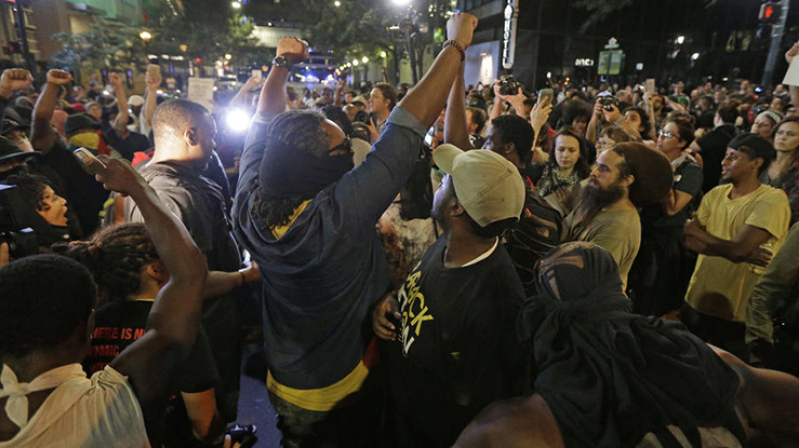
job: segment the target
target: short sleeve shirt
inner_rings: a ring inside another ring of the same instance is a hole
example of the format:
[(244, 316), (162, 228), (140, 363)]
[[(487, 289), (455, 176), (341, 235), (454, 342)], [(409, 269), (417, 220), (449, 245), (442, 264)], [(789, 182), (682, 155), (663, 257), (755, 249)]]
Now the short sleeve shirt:
[[(709, 234), (717, 238), (730, 241), (735, 241), (747, 225), (767, 231), (772, 235), (769, 241), (774, 244), (772, 250), (776, 254), (782, 245), (788, 230), (790, 219), (790, 210), (785, 193), (781, 190), (765, 185), (746, 195), (735, 199), (728, 198), (734, 185), (728, 184), (714, 188), (704, 197), (697, 213), (697, 218)], [(748, 300), (754, 287), (761, 276), (749, 263), (735, 263), (722, 257), (701, 255), (700, 253), (686, 296), (686, 302), (699, 312), (730, 321), (744, 321)]]

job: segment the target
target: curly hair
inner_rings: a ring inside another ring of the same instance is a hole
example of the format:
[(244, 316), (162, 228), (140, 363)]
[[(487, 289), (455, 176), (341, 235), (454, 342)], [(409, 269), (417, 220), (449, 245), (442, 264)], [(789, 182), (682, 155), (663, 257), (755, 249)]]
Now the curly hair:
[(151, 263), (160, 258), (144, 224), (138, 223), (128, 223), (101, 229), (87, 241), (78, 241), (54, 246), (54, 252), (65, 255), (81, 263), (91, 272), (97, 286), (99, 298), (109, 301), (122, 301), (130, 298), (141, 290), (141, 272)]
[(625, 116), (627, 112), (634, 112), (638, 114), (641, 122), (641, 128), (643, 128), (639, 130), (641, 136), (645, 139), (652, 139), (654, 135), (651, 121), (648, 112), (644, 108), (636, 106), (625, 108), (623, 113)]
[(34, 209), (38, 211), (45, 211), (49, 209), (49, 205), (44, 202), (44, 197), (46, 188), (51, 186), (51, 181), (47, 178), (41, 175), (23, 174), (10, 176), (6, 179), (5, 183), (9, 185), (13, 185), (17, 187), (26, 203), (27, 203)]
[(284, 112), (275, 117), (269, 126), (268, 135), (300, 150), (306, 151), (321, 157), (325, 155), (330, 146), (331, 136), (320, 126), (326, 117), (319, 112), (311, 110), (300, 110), (296, 109)]
[(0, 307), (3, 311), (3, 322), (0, 326), (0, 357), (22, 357), (34, 351), (53, 349), (66, 340), (74, 333), (78, 325), (87, 321), (95, 304), (96, 298), (96, 289), (91, 275), (84, 266), (68, 258), (56, 255), (49, 254), (25, 257), (10, 263), (0, 269)]

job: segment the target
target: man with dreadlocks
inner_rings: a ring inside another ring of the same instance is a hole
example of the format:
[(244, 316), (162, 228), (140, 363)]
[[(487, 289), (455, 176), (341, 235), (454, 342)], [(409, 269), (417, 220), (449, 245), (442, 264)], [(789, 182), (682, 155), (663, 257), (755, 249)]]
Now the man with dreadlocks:
[(360, 166), (354, 169), (349, 141), (339, 127), (316, 112), (296, 110), (286, 112), (286, 85), (290, 66), (308, 58), (307, 44), (295, 38), (282, 38), (259, 102), (259, 110), (242, 153), (240, 181), (233, 212), (239, 241), (248, 248), (260, 267), (264, 285), (264, 331), (269, 372), (266, 380), (271, 402), (278, 413), (283, 446), (375, 446), (380, 412), (373, 402), (378, 395), (370, 385), (377, 380), (369, 372), (375, 365), (376, 343), (362, 332), (371, 306), (390, 291), (389, 269), (374, 226), (410, 176), (426, 131), (438, 117), (478, 20), (469, 14), (454, 14), (447, 25), (449, 39), (428, 73), (389, 115), (385, 131)]
[(530, 397), (507, 400), (490, 405), (465, 429), (456, 443), (455, 448), (513, 447), (586, 448), (590, 447), (687, 448), (730, 448), (746, 446), (757, 437), (765, 437), (778, 447), (795, 440), (799, 434), (799, 414), (795, 411), (799, 396), (799, 380), (787, 374), (749, 367), (729, 353), (714, 350), (680, 324), (630, 313), (630, 303), (624, 295), (617, 265), (610, 253), (593, 243), (575, 242), (556, 247), (540, 262), (538, 270), (538, 295), (527, 300), (517, 321), (518, 336), (532, 345), (537, 376), (534, 381), (536, 393)]

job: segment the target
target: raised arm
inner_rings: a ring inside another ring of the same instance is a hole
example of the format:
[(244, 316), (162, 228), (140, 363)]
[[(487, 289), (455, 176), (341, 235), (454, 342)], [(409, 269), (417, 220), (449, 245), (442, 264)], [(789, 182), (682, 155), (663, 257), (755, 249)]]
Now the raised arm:
[(599, 125), (599, 120), (602, 115), (603, 111), (603, 107), (601, 103), (601, 98), (597, 98), (594, 107), (593, 112), (587, 127), (585, 136), (588, 141), (595, 144), (597, 139), (597, 129)]
[(343, 80), (338, 80), (334, 95), (334, 104), (338, 107), (343, 107), (344, 105), (342, 100), (343, 94), (343, 89), (346, 85), (346, 82)]
[[(799, 106), (799, 86), (789, 85), (789, 91), (791, 103), (794, 107)], [(786, 52), (785, 58), (789, 65), (792, 63), (794, 57), (799, 54), (799, 42), (793, 44), (791, 48)]]
[(48, 71), (45, 84), (43, 90), (36, 103), (33, 114), (31, 137), (31, 143), (34, 149), (44, 153), (48, 153), (59, 137), (58, 133), (51, 127), (51, 120), (55, 109), (60, 85), (67, 85), (72, 82), (72, 74), (62, 70), (52, 69)]
[(109, 73), (109, 83), (113, 86), (115, 95), (117, 99), (118, 109), (118, 113), (115, 122), (111, 123), (114, 130), (118, 135), (120, 131), (123, 131), (127, 126), (129, 116), (128, 103), (123, 83), (120, 76), (115, 72)]
[(231, 100), (228, 105), (228, 107), (233, 108), (243, 106), (247, 106), (245, 101), (249, 92), (257, 87), (263, 85), (264, 81), (263, 77), (257, 76), (251, 76), (237, 93)]
[[(454, 80), (461, 69), (461, 52), (453, 45), (449, 45), (442, 50), (429, 70), (416, 87), (409, 92), (399, 104), (414, 116), (426, 129), (433, 125), (446, 103)], [(464, 50), (470, 45), (474, 30), (477, 24), (477, 18), (469, 14), (463, 13), (456, 13), (449, 20), (447, 24), (447, 31), (448, 39), (456, 41)]]
[[(159, 66), (153, 64), (153, 65), (148, 66), (145, 80), (147, 88), (145, 96), (145, 104), (141, 113), (141, 118), (145, 120), (148, 126), (152, 127), (152, 121), (157, 105), (157, 91), (160, 86), (162, 79)], [(155, 70), (150, 68), (155, 67), (159, 69)]]
[(446, 143), (452, 144), (464, 150), (475, 149), (469, 139), (466, 121), (464, 89), (464, 61), (461, 61), (459, 73), (456, 76), (449, 94), (445, 118), (444, 131), (444, 139)]
[(147, 323), (147, 332), (112, 361), (111, 366), (128, 376), (146, 415), (167, 391), (172, 374), (179, 367), (195, 342), (200, 322), (203, 290), (207, 274), (206, 261), (182, 223), (162, 203), (156, 193), (136, 171), (127, 162), (104, 158), (107, 168), (100, 167), (92, 160), (89, 167), (97, 173), (98, 180), (104, 183), (106, 188), (127, 195), (136, 202), (162, 262), (170, 274), (169, 282), (161, 289), (152, 306)]
[(29, 71), (22, 69), (8, 69), (3, 71), (2, 76), (0, 76), (0, 119), (4, 118), (6, 108), (10, 102), (11, 96), (14, 92), (21, 90), (27, 90), (32, 84), (33, 80)]
[[(286, 94), (286, 85), (290, 71), (289, 67), (283, 67), (272, 64), (272, 68), (269, 72), (258, 102), (257, 112), (266, 112), (272, 115), (277, 115), (285, 111), (287, 103)], [(283, 56), (287, 60), (289, 64), (296, 64), (308, 59), (308, 47), (307, 43), (299, 39), (292, 37), (285, 37), (280, 40), (275, 56)]]

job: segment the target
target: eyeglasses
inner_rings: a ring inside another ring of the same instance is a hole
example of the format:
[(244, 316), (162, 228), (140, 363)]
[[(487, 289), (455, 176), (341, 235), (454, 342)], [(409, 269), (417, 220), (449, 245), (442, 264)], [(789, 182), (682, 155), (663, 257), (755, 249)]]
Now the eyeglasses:
[(350, 152), (352, 151), (351, 146), (351, 140), (349, 136), (345, 136), (345, 137), (341, 144), (338, 145), (328, 150), (328, 154), (333, 153), (337, 151), (342, 150), (346, 152)]
[(668, 131), (664, 130), (660, 130), (659, 132), (659, 136), (662, 136), (668, 138), (673, 138), (677, 137), (676, 135)]

